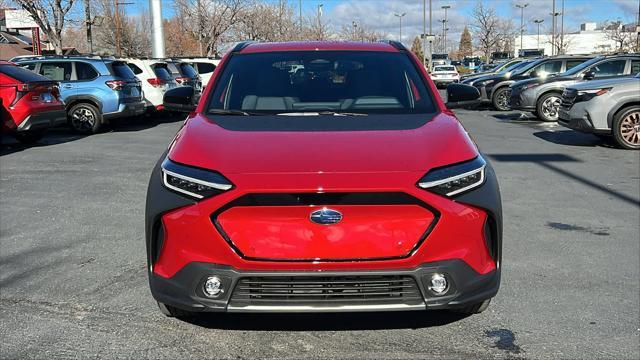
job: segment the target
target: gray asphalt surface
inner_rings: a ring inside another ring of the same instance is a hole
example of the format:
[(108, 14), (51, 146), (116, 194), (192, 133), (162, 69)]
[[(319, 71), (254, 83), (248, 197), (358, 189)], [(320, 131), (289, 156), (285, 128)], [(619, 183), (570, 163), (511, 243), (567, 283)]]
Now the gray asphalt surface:
[(147, 287), (143, 225), (145, 191), (151, 168), (181, 124), (181, 118), (152, 118), (114, 125), (113, 131), (82, 138), (58, 129), (44, 139), (40, 146), (24, 147), (3, 137), (0, 165), (0, 358), (102, 357), (107, 358), (426, 358), (640, 358), (640, 201), (640, 152), (619, 150), (590, 135), (579, 134), (554, 125), (546, 125), (515, 113), (459, 110), (458, 115), (481, 148), (493, 162), (502, 187), (505, 227), (503, 282), (499, 293), (486, 313), (465, 318), (445, 312), (317, 315), (207, 315), (188, 322), (167, 318), (158, 311)]

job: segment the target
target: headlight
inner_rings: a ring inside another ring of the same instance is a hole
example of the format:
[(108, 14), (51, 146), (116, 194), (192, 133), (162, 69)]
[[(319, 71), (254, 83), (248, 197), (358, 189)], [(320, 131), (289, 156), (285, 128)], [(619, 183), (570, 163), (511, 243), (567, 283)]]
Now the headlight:
[(438, 194), (450, 197), (479, 186), (484, 182), (486, 162), (480, 155), (472, 160), (448, 166), (430, 170), (418, 183), (419, 187), (429, 190)]
[(232, 183), (223, 176), (216, 172), (179, 164), (172, 161), (167, 157), (163, 162), (161, 166), (162, 168), (163, 184), (170, 189), (197, 199), (202, 199), (216, 195), (228, 190), (233, 187)]
[(485, 86), (493, 84), (496, 81), (494, 80), (488, 80), (480, 82), (479, 81), (478, 85), (483, 86)]
[(595, 97), (605, 94), (611, 90), (610, 86), (609, 88), (594, 89), (577, 91), (579, 92), (578, 93), (577, 97), (574, 102), (588, 101), (594, 98)]

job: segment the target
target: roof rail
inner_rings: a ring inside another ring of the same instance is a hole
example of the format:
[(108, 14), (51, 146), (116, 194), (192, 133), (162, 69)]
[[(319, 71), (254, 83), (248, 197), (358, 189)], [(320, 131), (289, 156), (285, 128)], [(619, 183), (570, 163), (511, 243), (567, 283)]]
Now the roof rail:
[(252, 43), (254, 43), (254, 41), (240, 41), (242, 42), (238, 42), (232, 49), (231, 52), (233, 53), (238, 52), (242, 50)]
[(378, 42), (385, 43), (386, 43), (392, 46), (398, 50), (403, 51), (407, 51), (407, 49), (400, 41), (394, 40), (381, 40)]
[(102, 59), (115, 59), (115, 57), (110, 55), (106, 56), (97, 55), (93, 54), (76, 54), (72, 55), (30, 55), (18, 56), (14, 58), (17, 61), (31, 60), (54, 59), (67, 59), (79, 58)]

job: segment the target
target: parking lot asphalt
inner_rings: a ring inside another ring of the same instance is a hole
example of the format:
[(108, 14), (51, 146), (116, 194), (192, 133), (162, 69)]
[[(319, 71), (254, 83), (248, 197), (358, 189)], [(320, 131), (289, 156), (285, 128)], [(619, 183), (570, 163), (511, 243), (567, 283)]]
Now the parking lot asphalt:
[(181, 118), (142, 118), (114, 125), (111, 131), (83, 138), (55, 129), (39, 146), (24, 147), (4, 137), (0, 156), (0, 358), (102, 357), (199, 358), (554, 358), (640, 358), (640, 152), (620, 150), (590, 135), (580, 134), (515, 113), (459, 110), (457, 115), (494, 165), (501, 184), (505, 219), (502, 289), (486, 312), (468, 317), (443, 312), (363, 314), (204, 315), (188, 322), (163, 316), (148, 291), (143, 233), (145, 192), (151, 168), (181, 124)]

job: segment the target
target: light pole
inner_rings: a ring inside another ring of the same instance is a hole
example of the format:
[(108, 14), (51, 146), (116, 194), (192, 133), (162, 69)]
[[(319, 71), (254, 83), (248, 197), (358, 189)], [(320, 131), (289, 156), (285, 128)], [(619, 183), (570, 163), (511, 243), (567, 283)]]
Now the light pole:
[[(432, 24), (432, 0), (429, 0), (429, 34), (430, 38), (429, 43), (429, 53), (430, 55), (429, 60), (430, 64), (432, 60), (431, 60), (433, 52), (433, 40), (431, 40), (433, 35)], [(429, 64), (429, 69), (431, 66), (431, 64), (430, 66)]]
[(322, 32), (322, 23), (321, 18), (322, 14), (323, 4), (319, 4), (317, 7), (318, 27), (318, 36), (317, 40), (323, 40), (324, 36), (324, 35)]
[[(555, 11), (555, 7), (554, 7), (554, 11), (549, 15), (551, 15), (553, 20), (552, 31), (552, 42), (551, 40), (552, 48), (552, 56), (559, 54), (559, 47), (557, 54), (556, 53), (556, 48), (558, 44), (555, 37), (556, 35), (556, 27), (557, 21), (556, 17), (561, 14), (560, 13)], [(555, 5), (555, 0), (554, 1), (554, 5)]]
[[(446, 53), (446, 43), (447, 39), (446, 32), (448, 29), (444, 27), (444, 23), (443, 25), (443, 29), (444, 29), (443, 35), (444, 53)], [(444, 5), (440, 7), (443, 9), (444, 9), (445, 14), (444, 15), (444, 21), (445, 23), (448, 22), (447, 15), (447, 10), (451, 8), (452, 7), (448, 5)]]
[(445, 29), (447, 20), (445, 19), (443, 19), (439, 21), (442, 22), (442, 28), (441, 43), (441, 47), (442, 53), (445, 53), (445, 49), (446, 45), (445, 46), (446, 36), (446, 31)]
[(423, 65), (426, 69), (426, 0), (423, 0), (423, 21), (422, 42), (422, 59)]
[(561, 8), (562, 6), (561, 15), (561, 25), (560, 44), (560, 51), (558, 52), (562, 51), (563, 53), (564, 45), (564, 15), (565, 9), (564, 5), (565, 1), (563, 0), (562, 1), (562, 3)]
[(402, 19), (406, 14), (407, 13), (397, 14), (399, 13), (394, 13), (395, 16), (399, 18), (399, 24), (400, 24), (399, 32), (400, 38), (399, 36), (399, 41), (402, 42)]
[(516, 7), (521, 9), (521, 18), (520, 37), (520, 50), (524, 49), (523, 48), (523, 43), (524, 23), (524, 8), (525, 8), (530, 4), (526, 3), (524, 4), (516, 4)]
[(544, 19), (535, 19), (534, 22), (535, 23), (537, 24), (537, 50), (541, 49), (540, 48), (540, 24), (544, 22)]

